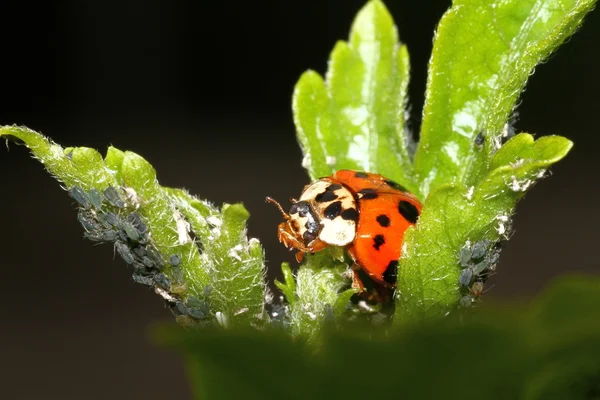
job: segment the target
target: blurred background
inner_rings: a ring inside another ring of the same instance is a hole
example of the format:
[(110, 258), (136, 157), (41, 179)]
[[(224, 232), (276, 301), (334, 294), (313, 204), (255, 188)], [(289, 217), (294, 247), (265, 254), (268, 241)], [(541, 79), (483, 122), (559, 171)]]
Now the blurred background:
[[(63, 146), (90, 146), (104, 153), (109, 144), (141, 154), (156, 167), (161, 184), (184, 188), (215, 203), (242, 201), (251, 212), (248, 235), (262, 239), (271, 276), (277, 276), (280, 262), (294, 259), (276, 240), (276, 227), (281, 217), (274, 207), (263, 203), (266, 195), (282, 200), (298, 195), (308, 178), (301, 166), (290, 109), (290, 99), (295, 81), (308, 67), (324, 73), (329, 52), (337, 39), (346, 39), (351, 21), (365, 0), (181, 2), (151, 0), (97, 1), (72, 0), (59, 2), (1, 2), (0, 124), (22, 124), (44, 133)], [(0, 385), (3, 399), (57, 398), (70, 399), (190, 398), (182, 361), (176, 354), (149, 343), (148, 325), (173, 319), (160, 298), (146, 288), (133, 283), (128, 269), (109, 246), (95, 246), (82, 238), (72, 200), (29, 154), (25, 147), (0, 144), (0, 203), (3, 303), (0, 309)], [(599, 60), (600, 14), (597, 10), (588, 17), (582, 29), (547, 62), (537, 68), (520, 100), (517, 131), (563, 135), (575, 141), (573, 152), (518, 205), (513, 238), (508, 243), (484, 301), (524, 299), (536, 295), (553, 277), (567, 273), (599, 274), (600, 269), (594, 249), (599, 240), (598, 165), (600, 90)], [(408, 45), (413, 65), (410, 87), (411, 126), (418, 131), (433, 31), (450, 1), (391, 1), (386, 2), (397, 22), (402, 40)]]

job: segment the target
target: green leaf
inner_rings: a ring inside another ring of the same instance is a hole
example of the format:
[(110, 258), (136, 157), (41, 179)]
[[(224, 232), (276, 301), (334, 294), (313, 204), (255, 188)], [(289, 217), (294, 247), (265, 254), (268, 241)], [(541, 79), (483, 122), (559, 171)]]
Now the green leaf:
[(289, 304), (289, 317), (292, 336), (302, 336), (313, 342), (318, 341), (322, 326), (327, 322), (332, 321), (343, 313), (345, 307), (337, 303), (343, 288), (349, 284), (344, 275), (348, 267), (341, 259), (341, 254), (335, 255), (337, 249), (330, 249), (306, 256), (306, 262), (302, 264), (298, 270), (296, 278), (296, 293), (294, 302)]
[[(155, 340), (184, 354), (190, 365), (189, 375), (197, 398), (237, 399), (241, 397), (252, 399), (280, 398), (284, 399), (357, 399), (394, 397), (411, 398), (474, 399), (501, 399), (592, 398), (590, 394), (597, 388), (600, 369), (600, 320), (596, 317), (600, 304), (600, 280), (588, 277), (555, 283), (532, 305), (514, 304), (509, 307), (489, 307), (463, 317), (424, 322), (409, 329), (353, 331), (333, 331), (322, 337), (322, 345), (317, 350), (276, 330), (261, 332), (238, 329), (226, 331), (209, 330), (198, 332), (162, 325), (153, 331)], [(356, 379), (348, 381), (357, 365), (368, 370), (361, 370)]]
[(285, 297), (286, 301), (290, 304), (294, 303), (296, 299), (296, 286), (292, 271), (288, 263), (282, 263), (281, 268), (284, 278), (284, 282), (281, 282), (275, 279), (275, 284), (282, 292)]
[[(507, 121), (518, 97), (534, 67), (543, 60), (577, 29), (586, 13), (594, 6), (596, 0), (526, 0), (490, 1), (458, 0), (446, 14), (438, 26), (430, 64), (420, 143), (415, 158), (415, 168), (420, 182), (421, 192), (425, 196), (440, 186), (449, 183), (468, 185), (476, 184), (487, 173), (488, 156), (498, 148)], [(484, 135), (484, 144), (476, 145), (476, 138), (479, 133)]]
[(182, 227), (188, 223), (165, 194), (156, 179), (156, 173), (153, 167), (142, 157), (132, 152), (126, 151), (124, 154), (121, 169), (122, 184), (134, 190), (141, 206), (137, 209), (145, 221), (152, 235), (153, 243), (160, 252), (165, 255), (167, 261), (171, 255), (178, 255), (181, 259), (180, 268), (192, 277), (193, 284), (188, 287), (195, 296), (200, 295), (205, 287), (210, 282), (208, 273), (202, 265), (198, 249), (185, 229), (182, 232)]
[(544, 176), (547, 168), (554, 163), (565, 157), (574, 144), (567, 139), (559, 136), (549, 136), (543, 137), (534, 142), (533, 136), (522, 133), (509, 140), (492, 158), (490, 163), (492, 170), (480, 185), (480, 191), (484, 193), (487, 199), (494, 197), (493, 202), (499, 201), (503, 198), (511, 199), (510, 201), (516, 200), (523, 196), (536, 180)]
[[(265, 318), (264, 311), (264, 299), (267, 292), (263, 278), (264, 270), (264, 257), (262, 247), (257, 239), (248, 239), (245, 230), (245, 223), (249, 216), (247, 210), (240, 204), (224, 205), (220, 211), (208, 203), (198, 199), (181, 189), (163, 188), (188, 223), (195, 236), (195, 245), (201, 249), (200, 264), (202, 271), (208, 275), (207, 280), (201, 280), (205, 286), (197, 288), (198, 296), (209, 287), (210, 293), (208, 300), (212, 309), (221, 312), (229, 326), (263, 323)], [(193, 270), (189, 272), (191, 281), (201, 281), (193, 274)]]
[[(404, 251), (398, 274), (398, 285), (396, 321), (402, 321), (445, 316), (458, 306), (463, 295), (470, 296), (471, 284), (477, 281), (479, 275), (486, 272), (492, 265), (487, 266), (461, 287), (460, 275), (466, 267), (460, 263), (461, 249), (487, 240), (486, 253), (495, 252), (493, 244), (506, 239), (510, 229), (510, 220), (516, 203), (537, 180), (542, 177), (547, 168), (564, 157), (572, 146), (571, 142), (564, 138), (556, 136), (544, 137), (534, 142), (533, 137), (527, 134), (519, 134), (507, 142), (496, 154), (490, 164), (494, 167), (480, 184), (469, 188), (455, 184), (440, 187), (430, 194), (425, 203), (417, 225), (405, 233)], [(471, 297), (464, 300), (469, 304)]]
[(338, 42), (332, 52), (325, 82), (316, 72), (308, 71), (302, 75), (295, 88), (293, 99), (293, 109), (298, 138), (305, 156), (303, 164), (313, 179), (329, 175), (338, 169), (353, 169), (380, 173), (411, 189), (418, 189), (412, 181), (412, 165), (408, 150), (410, 143), (404, 128), (404, 112), (409, 72), (409, 61), (407, 48), (400, 44), (397, 31), (390, 14), (380, 0), (371, 0), (358, 13), (351, 30), (349, 42)]
[(100, 190), (116, 185), (116, 180), (104, 167), (101, 155), (93, 149), (81, 147), (64, 149), (38, 133), (25, 127), (9, 126), (0, 126), (0, 138), (22, 141), (32, 152), (34, 156), (44, 165), (48, 172), (59, 179), (69, 188), (77, 185), (86, 190), (95, 187)]
[(265, 288), (263, 251), (258, 240), (254, 238), (248, 240), (246, 234), (246, 222), (249, 217), (248, 211), (240, 204), (226, 205), (222, 206), (222, 226), (213, 228), (211, 237), (207, 241), (213, 240), (207, 247), (214, 249), (211, 253), (218, 257), (208, 264), (208, 270), (211, 277), (211, 286), (213, 290), (212, 301), (218, 309), (222, 311), (229, 321), (235, 322), (243, 326), (256, 321), (264, 322), (264, 304), (266, 292)]
[(0, 127), (0, 137), (23, 142), (54, 176), (65, 184), (73, 197), (79, 202), (78, 218), (84, 229), (84, 235), (91, 240), (113, 244), (117, 253), (133, 268), (133, 277), (135, 281), (152, 287), (166, 300), (179, 321), (185, 325), (262, 326), (266, 321), (264, 302), (267, 291), (263, 278), (264, 270), (263, 251), (258, 240), (246, 238), (245, 225), (249, 215), (241, 204), (223, 206), (220, 210), (182, 190), (165, 188), (158, 183), (155, 170), (147, 160), (135, 153), (110, 147), (104, 160), (96, 150), (77, 147), (63, 149), (39, 134), (26, 128), (12, 127)]
[(122, 177), (121, 176), (121, 170), (124, 158), (125, 158), (125, 153), (122, 151), (112, 146), (109, 146), (107, 152), (104, 162), (105, 162), (106, 166), (110, 171), (117, 181), (121, 181)]

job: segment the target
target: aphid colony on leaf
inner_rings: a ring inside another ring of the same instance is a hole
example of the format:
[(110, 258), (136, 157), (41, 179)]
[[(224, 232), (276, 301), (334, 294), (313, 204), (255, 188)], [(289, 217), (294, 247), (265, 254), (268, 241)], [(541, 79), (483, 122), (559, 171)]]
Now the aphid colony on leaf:
[(298, 200), (293, 199), (289, 212), (285, 212), (281, 205), (270, 197), (266, 200), (278, 206), (285, 219), (278, 227), (278, 238), (287, 248), (297, 250), (296, 259), (301, 262), (305, 253), (313, 253), (324, 249), (329, 246), (344, 246), (354, 263), (353, 286), (361, 291), (366, 287), (361, 275), (368, 277), (379, 289), (393, 289), (396, 285), (398, 264), (401, 254), (405, 230), (417, 222), (422, 206), (419, 200), (399, 184), (378, 174), (345, 170), (341, 170), (328, 177), (322, 178), (306, 186)]
[[(187, 291), (181, 267), (181, 256), (177, 254), (171, 254), (167, 263), (151, 242), (147, 226), (137, 212), (130, 212), (132, 208), (137, 208), (124, 200), (118, 190), (111, 186), (105, 189), (102, 194), (97, 190), (93, 188), (87, 191), (78, 186), (73, 186), (70, 191), (71, 197), (76, 200), (79, 205), (78, 220), (84, 229), (84, 237), (95, 242), (101, 242), (114, 243), (115, 252), (129, 265), (133, 265), (133, 280), (137, 283), (154, 287), (157, 292), (163, 296), (168, 303), (171, 310), (176, 316), (177, 320), (184, 324), (195, 325), (200, 323), (211, 314), (208, 302), (200, 297), (204, 297), (210, 293), (211, 288), (207, 286), (203, 295), (199, 297), (188, 296), (184, 299), (180, 298), (181, 294)], [(171, 278), (165, 274), (165, 267), (169, 268)]]
[(467, 241), (461, 249), (459, 257), (459, 263), (462, 269), (459, 278), (459, 283), (462, 288), (463, 296), (460, 301), (461, 306), (465, 308), (469, 306), (478, 299), (483, 292), (484, 284), (490, 275), (494, 272), (499, 259), (501, 242), (493, 243), (489, 240), (485, 239), (474, 243)]

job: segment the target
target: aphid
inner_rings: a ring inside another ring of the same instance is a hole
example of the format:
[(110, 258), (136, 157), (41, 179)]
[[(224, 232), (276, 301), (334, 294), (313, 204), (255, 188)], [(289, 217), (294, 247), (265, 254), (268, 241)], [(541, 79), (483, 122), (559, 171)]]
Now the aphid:
[(121, 198), (118, 192), (114, 187), (110, 186), (104, 190), (104, 196), (107, 201), (112, 205), (118, 208), (123, 208), (125, 205), (124, 201)]
[(95, 232), (102, 229), (102, 228), (98, 223), (92, 214), (87, 212), (79, 212), (77, 216), (78, 221), (84, 228), (87, 232)]
[(156, 285), (165, 290), (169, 290), (171, 286), (171, 280), (163, 273), (159, 273), (154, 276), (154, 278)]
[(117, 240), (118, 236), (117, 232), (108, 230), (103, 230), (101, 231), (94, 231), (84, 232), (84, 237), (89, 240), (97, 242), (113, 242)]
[(177, 254), (172, 254), (169, 259), (169, 261), (173, 267), (175, 267), (179, 266), (181, 261), (181, 257)]
[(459, 259), (460, 261), (460, 265), (464, 267), (468, 267), (472, 257), (472, 249), (467, 245), (463, 247), (462, 247), (460, 251), (460, 255)]
[(154, 285), (154, 281), (151, 277), (147, 276), (137, 275), (139, 274), (134, 274), (132, 277), (135, 282), (138, 283), (148, 286), (152, 286)]
[(474, 276), (478, 276), (479, 275), (486, 270), (488, 266), (488, 262), (485, 260), (483, 260), (476, 264), (472, 267)]
[(177, 267), (173, 267), (172, 269), (172, 273), (174, 281), (178, 283), (178, 284), (182, 284), (184, 280), (184, 276), (183, 271), (181, 268)]
[(461, 286), (469, 286), (473, 278), (473, 271), (470, 267), (462, 270), (459, 278), (459, 282)]
[(132, 250), (135, 255), (140, 259), (141, 259), (146, 256), (147, 252), (145, 248), (142, 246), (138, 246), (132, 249)]
[(115, 243), (115, 247), (117, 251), (119, 254), (127, 264), (133, 264), (134, 260), (134, 257), (127, 244), (124, 243), (120, 241), (116, 241)]
[(70, 191), (70, 195), (81, 207), (85, 208), (89, 208), (90, 206), (89, 200), (85, 192), (81, 187), (77, 186), (73, 186)]
[(471, 258), (474, 260), (479, 260), (483, 258), (487, 252), (488, 249), (491, 242), (489, 240), (485, 239), (474, 243), (472, 250), (472, 254)]
[(143, 263), (146, 267), (151, 268), (155, 267), (155, 263), (148, 257), (147, 256), (143, 256), (141, 259), (142, 265)]
[(475, 145), (479, 148), (481, 148), (485, 142), (485, 134), (484, 136), (483, 132), (480, 132), (476, 135), (475, 140)]
[(148, 258), (153, 261), (156, 266), (160, 269), (164, 266), (164, 261), (160, 253), (153, 247), (149, 245), (149, 246), (146, 247), (147, 255)]
[(133, 242), (138, 242), (140, 239), (140, 235), (139, 233), (133, 225), (133, 224), (128, 221), (123, 221), (121, 226), (123, 231), (124, 231), (128, 239)]
[(139, 214), (135, 213), (130, 213), (127, 218), (127, 221), (133, 225), (138, 232), (139, 232), (140, 236), (144, 236), (147, 232), (147, 227), (145, 223), (142, 220)]
[(213, 290), (212, 286), (208, 285), (206, 285), (203, 290), (202, 296), (206, 298), (211, 294)]
[(88, 195), (90, 203), (98, 210), (102, 208), (102, 199), (101, 195), (98, 191), (97, 189), (93, 188), (88, 191)]
[(186, 304), (188, 310), (188, 314), (192, 317), (199, 319), (203, 319), (207, 315), (210, 310), (206, 302), (202, 301), (195, 297), (191, 297), (187, 299)]
[(477, 298), (482, 294), (484, 289), (484, 285), (483, 282), (479, 281), (475, 282), (474, 282), (471, 288), (471, 293)]
[(114, 213), (109, 211), (103, 214), (103, 215), (105, 219), (106, 223), (113, 227), (120, 227), (121, 223), (120, 218)]
[(470, 307), (472, 304), (474, 299), (469, 295), (464, 295), (460, 300), (460, 305), (465, 308)]

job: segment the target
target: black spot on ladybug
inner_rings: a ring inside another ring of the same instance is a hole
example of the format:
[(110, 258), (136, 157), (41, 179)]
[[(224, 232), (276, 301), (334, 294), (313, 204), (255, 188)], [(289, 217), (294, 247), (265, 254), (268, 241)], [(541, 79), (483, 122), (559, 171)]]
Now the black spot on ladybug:
[(385, 245), (385, 239), (383, 235), (379, 234), (373, 238), (373, 242), (374, 242), (373, 246), (377, 251), (384, 243)]
[(340, 184), (330, 184), (326, 189), (326, 191), (336, 191), (342, 188), (342, 185)]
[(357, 221), (359, 216), (358, 211), (354, 208), (350, 208), (345, 210), (341, 213), (341, 217), (345, 220), (350, 220)]
[(363, 189), (358, 192), (360, 196), (359, 198), (362, 200), (367, 200), (376, 199), (378, 196), (377, 192), (375, 189), (367, 188), (368, 189)]
[(398, 209), (401, 215), (408, 221), (414, 225), (417, 221), (419, 216), (419, 212), (417, 208), (411, 203), (403, 200), (401, 200), (398, 205)]
[(380, 214), (382, 215), (377, 216), (376, 220), (379, 224), (380, 226), (385, 227), (389, 227), (390, 223), (390, 220), (388, 216), (384, 214)]
[(337, 217), (341, 213), (342, 209), (341, 201), (336, 201), (327, 206), (324, 211), (324, 216), (328, 219), (333, 219)]
[(384, 281), (391, 284), (395, 284), (397, 280), (398, 264), (398, 260), (392, 260), (388, 265), (386, 268), (385, 272), (383, 273), (383, 277)]
[(289, 212), (289, 214), (294, 214), (298, 213), (298, 205), (295, 203), (291, 205)]
[(387, 185), (396, 190), (404, 192), (408, 192), (408, 191), (405, 187), (394, 181), (387, 179), (386, 178), (385, 182)]
[(367, 174), (363, 172), (356, 172), (355, 175), (356, 178), (360, 178), (363, 179), (368, 177), (368, 174)]
[(327, 190), (315, 196), (315, 200), (318, 202), (329, 202), (337, 199), (338, 198), (337, 194), (333, 191), (329, 191), (329, 187)]

